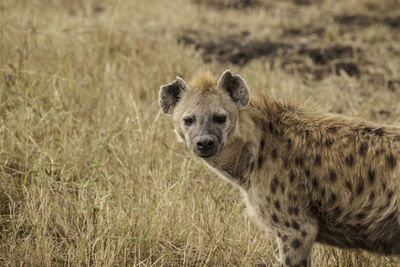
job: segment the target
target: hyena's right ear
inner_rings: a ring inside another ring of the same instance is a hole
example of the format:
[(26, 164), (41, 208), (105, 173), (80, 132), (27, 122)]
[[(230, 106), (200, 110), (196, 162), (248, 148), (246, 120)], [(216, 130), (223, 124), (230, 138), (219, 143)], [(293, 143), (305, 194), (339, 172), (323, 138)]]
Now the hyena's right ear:
[(249, 101), (249, 91), (246, 83), (244, 79), (239, 75), (233, 75), (230, 70), (226, 70), (221, 76), (218, 82), (217, 87), (219, 89), (221, 89), (228, 93), (230, 97), (231, 97), (233, 101), (238, 107), (240, 109), (247, 105)]
[(188, 90), (188, 86), (187, 85), (183, 79), (179, 77), (177, 77), (177, 79), (169, 84), (161, 86), (160, 88), (159, 97), (159, 102), (162, 109), (164, 113), (168, 114), (172, 114), (173, 110), (179, 101), (181, 97), (181, 93), (186, 90)]

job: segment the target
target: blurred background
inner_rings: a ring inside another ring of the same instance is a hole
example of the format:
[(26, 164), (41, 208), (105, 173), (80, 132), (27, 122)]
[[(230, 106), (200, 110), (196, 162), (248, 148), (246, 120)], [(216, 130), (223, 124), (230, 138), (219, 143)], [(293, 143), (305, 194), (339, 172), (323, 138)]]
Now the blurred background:
[[(170, 117), (161, 114), (158, 104), (159, 85), (169, 83), (178, 75), (188, 80), (200, 68), (209, 68), (218, 76), (227, 68), (245, 77), (251, 90), (259, 90), (275, 99), (295, 98), (310, 101), (325, 110), (388, 124), (400, 125), (400, 0), (269, 0), (147, 0), (0, 0), (0, 266), (270, 266), (277, 263), (278, 254), (272, 236), (261, 231), (249, 221), (237, 191), (208, 171), (188, 153), (184, 145), (176, 142)], [(313, 254), (314, 266), (400, 266), (399, 258), (378, 256), (362, 251), (346, 251), (316, 244)]]

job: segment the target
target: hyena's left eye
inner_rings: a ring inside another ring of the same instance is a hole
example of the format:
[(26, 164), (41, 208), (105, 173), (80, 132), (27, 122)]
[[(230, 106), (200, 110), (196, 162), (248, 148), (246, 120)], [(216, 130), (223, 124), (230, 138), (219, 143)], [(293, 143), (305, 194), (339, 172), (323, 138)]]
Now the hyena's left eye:
[(225, 123), (226, 121), (226, 115), (216, 115), (216, 117), (215, 115), (213, 119), (214, 121), (215, 122), (221, 124)]

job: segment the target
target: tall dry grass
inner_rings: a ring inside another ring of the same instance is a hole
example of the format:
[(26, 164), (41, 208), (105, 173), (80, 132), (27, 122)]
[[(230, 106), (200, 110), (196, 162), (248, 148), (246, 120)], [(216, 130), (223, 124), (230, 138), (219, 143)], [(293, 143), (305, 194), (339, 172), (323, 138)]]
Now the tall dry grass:
[[(290, 14), (290, 2), (275, 3), (274, 10), (217, 10), (191, 1), (31, 0), (0, 0), (0, 265), (11, 266), (226, 266), (250, 266), (276, 263), (277, 252), (270, 234), (258, 230), (243, 213), (244, 207), (236, 191), (221, 181), (193, 159), (184, 146), (176, 142), (169, 118), (161, 115), (157, 100), (159, 86), (172, 80), (177, 75), (188, 77), (200, 67), (207, 67), (218, 73), (228, 67), (242, 74), (253, 88), (260, 88), (274, 97), (293, 97), (310, 98), (328, 110), (389, 123), (400, 123), (399, 92), (376, 87), (366, 75), (358, 79), (345, 75), (331, 75), (322, 81), (305, 80), (299, 73), (288, 73), (279, 68), (272, 68), (269, 62), (257, 59), (242, 67), (217, 62), (205, 63), (200, 52), (179, 42), (182, 31), (197, 30), (218, 34), (217, 24), (224, 30), (251, 29), (253, 35), (264, 34), (278, 38), (280, 30), (296, 23)], [(367, 50), (372, 63), (371, 73), (378, 72), (391, 79), (399, 76), (400, 61), (386, 52), (387, 47), (400, 50), (390, 29), (383, 27), (378, 31), (366, 28), (354, 41), (351, 36), (339, 36), (337, 26), (330, 25), (326, 36), (317, 42), (324, 44), (339, 40), (369, 49), (368, 43), (375, 49)], [(377, 256), (361, 251), (345, 251), (317, 245), (312, 258), (316, 266), (399, 266), (399, 259)], [(327, 1), (319, 10), (314, 7), (302, 7), (299, 25), (307, 24), (311, 15), (352, 10), (361, 6), (356, 0), (348, 2)]]

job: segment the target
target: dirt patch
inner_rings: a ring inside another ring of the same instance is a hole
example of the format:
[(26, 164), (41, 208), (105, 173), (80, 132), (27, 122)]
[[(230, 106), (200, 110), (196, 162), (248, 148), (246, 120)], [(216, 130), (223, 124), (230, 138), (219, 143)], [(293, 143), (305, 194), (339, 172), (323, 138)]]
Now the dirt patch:
[(377, 18), (373, 17), (363, 14), (354, 14), (352, 15), (343, 15), (335, 16), (334, 18), (334, 22), (341, 24), (354, 26), (363, 27), (367, 27), (377, 22)]
[(400, 14), (399, 16), (389, 17), (387, 17), (383, 19), (383, 23), (393, 28), (400, 28)]
[(322, 48), (305, 48), (300, 50), (299, 53), (302, 54), (309, 56), (313, 61), (316, 64), (326, 64), (330, 61), (335, 59), (344, 58), (350, 58), (354, 56), (353, 48), (350, 46), (335, 45), (330, 47)]
[(275, 42), (267, 39), (261, 40), (250, 40), (246, 37), (250, 34), (245, 31), (237, 35), (231, 35), (218, 39), (204, 38), (197, 32), (188, 33), (181, 37), (179, 40), (185, 44), (194, 45), (196, 50), (200, 50), (205, 61), (209, 62), (214, 58), (218, 61), (224, 63), (228, 62), (237, 65), (244, 65), (256, 58), (265, 57), (273, 57), (284, 54), (288, 50), (293, 48), (291, 44), (279, 42)]
[[(244, 31), (240, 34), (223, 36), (218, 38), (212, 38), (213, 34), (194, 31), (190, 31), (183, 34), (178, 40), (184, 44), (192, 46), (201, 53), (205, 62), (211, 62), (215, 60), (224, 64), (228, 63), (242, 66), (255, 59), (262, 59), (267, 60), (271, 63), (271, 67), (279, 67), (289, 73), (299, 73), (312, 79), (316, 80), (320, 80), (330, 75), (339, 75), (343, 72), (352, 77), (360, 77), (361, 73), (359, 67), (356, 63), (349, 61), (359, 50), (348, 45), (334, 45), (327, 47), (308, 48), (305, 44), (299, 45), (282, 42), (277, 42), (267, 38), (254, 40), (248, 31)], [(306, 59), (311, 58), (313, 63)], [(280, 62), (278, 66), (275, 62)]]
[(369, 16), (365, 14), (352, 14), (350, 15), (339, 15), (334, 17), (334, 21), (339, 24), (350, 27), (369, 27), (375, 24), (382, 24), (392, 28), (400, 28), (400, 16), (388, 16), (381, 18), (374, 16)]
[(193, 0), (194, 3), (199, 4), (205, 5), (209, 7), (221, 10), (224, 9), (243, 9), (259, 7), (261, 5), (261, 1), (257, 0)]
[(321, 0), (293, 0), (293, 3), (297, 5), (310, 6), (308, 5), (320, 4), (321, 2)]
[(283, 35), (288, 36), (305, 36), (316, 35), (320, 36), (325, 32), (325, 28), (321, 27), (318, 27), (314, 28), (310, 25), (307, 25), (307, 26), (299, 28), (289, 28), (284, 30)]

